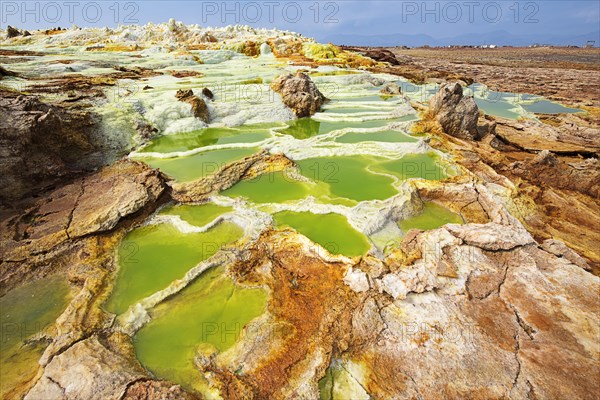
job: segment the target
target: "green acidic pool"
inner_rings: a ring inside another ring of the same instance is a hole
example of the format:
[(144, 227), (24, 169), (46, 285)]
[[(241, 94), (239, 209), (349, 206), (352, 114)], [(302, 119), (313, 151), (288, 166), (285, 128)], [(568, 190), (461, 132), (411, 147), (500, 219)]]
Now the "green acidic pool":
[(386, 126), (391, 120), (373, 120), (353, 122), (343, 121), (338, 121), (334, 122), (328, 121), (321, 121), (311, 118), (301, 118), (289, 122), (287, 127), (283, 129), (279, 129), (278, 132), (292, 136), (297, 139), (306, 139), (318, 135), (328, 133), (332, 131), (347, 128), (370, 128)]
[(348, 256), (357, 256), (365, 254), (371, 247), (366, 237), (352, 227), (344, 216), (332, 213), (321, 215), (314, 214), (307, 212), (298, 212), (284, 211), (275, 214), (273, 216), (277, 225), (291, 227), (308, 238), (312, 241), (319, 244), (333, 254), (342, 254)]
[(224, 351), (231, 347), (237, 340), (243, 327), (251, 320), (264, 312), (267, 300), (267, 292), (260, 288), (246, 288), (235, 285), (224, 273), (223, 268), (219, 267), (205, 272), (181, 292), (158, 306), (152, 312), (152, 320), (137, 333), (134, 340), (137, 356), (141, 363), (158, 377), (171, 380), (189, 389), (203, 392), (207, 389), (203, 377), (194, 364), (194, 358), (198, 351), (203, 352)]
[(165, 135), (153, 140), (139, 152), (148, 152), (167, 153), (185, 151), (212, 145), (235, 143), (251, 143), (258, 142), (270, 137), (268, 129), (262, 126), (256, 126), (255, 129), (245, 128), (246, 129), (226, 128), (208, 128), (197, 131)]
[(251, 149), (234, 149), (218, 150), (200, 153), (188, 156), (171, 158), (161, 158), (145, 157), (140, 159), (154, 168), (158, 168), (165, 173), (180, 182), (188, 182), (205, 177), (214, 173), (230, 162), (244, 158), (258, 151), (258, 149), (255, 148)]
[(172, 281), (182, 278), (189, 269), (216, 253), (222, 245), (236, 240), (242, 236), (242, 229), (231, 223), (222, 223), (202, 233), (182, 233), (171, 224), (147, 225), (134, 230), (127, 235), (121, 244), (118, 251), (120, 268), (118, 272), (113, 291), (104, 306), (107, 311), (117, 314), (124, 312), (132, 304), (168, 286)]
[(210, 203), (199, 205), (182, 204), (180, 205), (167, 207), (160, 212), (161, 215), (178, 215), (182, 219), (192, 225), (200, 227), (209, 223), (219, 216), (233, 209), (230, 207), (225, 207)]
[(221, 194), (232, 197), (244, 197), (255, 203), (276, 203), (304, 198), (311, 193), (311, 184), (294, 179), (292, 173), (288, 171), (278, 171), (262, 174), (254, 179), (241, 181)]
[(448, 170), (443, 164), (439, 163), (439, 158), (433, 153), (423, 153), (421, 154), (408, 154), (397, 160), (385, 161), (378, 164), (375, 169), (381, 169), (394, 175), (403, 180), (413, 178), (421, 178), (429, 180), (440, 180), (444, 179), (450, 175), (452, 171)]
[(400, 229), (405, 233), (412, 229), (429, 230), (438, 228), (446, 224), (454, 223), (461, 224), (463, 223), (462, 218), (457, 214), (438, 204), (431, 202), (426, 202), (424, 205), (423, 210), (420, 214), (398, 222)]
[(391, 130), (385, 130), (387, 131), (369, 132), (349, 132), (335, 139), (336, 142), (345, 143), (356, 143), (365, 141), (388, 142), (417, 142), (419, 138), (412, 137), (399, 131)]
[(33, 336), (48, 327), (64, 310), (70, 299), (70, 291), (66, 280), (59, 277), (54, 276), (26, 284), (10, 291), (0, 298), (0, 320), (1, 330), (0, 353), (0, 369), (1, 373), (0, 386), (0, 398), (11, 398), (10, 392), (18, 386), (32, 379), (37, 371), (37, 363), (47, 343), (39, 342), (26, 342)]
[(372, 164), (381, 161), (373, 157), (359, 156), (353, 157), (324, 157), (301, 160), (297, 162), (302, 174), (312, 180), (323, 182), (329, 185), (331, 194), (349, 199), (358, 201), (378, 199), (385, 199), (395, 195), (397, 192), (392, 185), (394, 181), (390, 176), (378, 175), (368, 171), (367, 168)]

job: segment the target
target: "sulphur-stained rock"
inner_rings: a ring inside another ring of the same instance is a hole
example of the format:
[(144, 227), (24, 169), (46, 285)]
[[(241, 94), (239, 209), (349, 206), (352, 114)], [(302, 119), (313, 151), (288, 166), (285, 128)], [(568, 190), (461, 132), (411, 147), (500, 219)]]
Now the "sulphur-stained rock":
[(519, 246), (522, 246), (534, 243), (534, 241), (530, 234), (523, 228), (510, 229), (510, 227), (491, 222), (486, 224), (479, 224), (459, 225), (451, 224), (446, 226), (447, 230), (459, 239), (463, 240), (466, 244), (478, 247), (487, 250), (509, 250)]
[(396, 84), (392, 82), (389, 82), (384, 85), (384, 87), (379, 91), (383, 94), (388, 95), (400, 95), (401, 93), (401, 88)]
[(294, 75), (290, 74), (282, 75), (275, 79), (271, 84), (271, 88), (276, 92), (280, 94), (285, 105), (291, 109), (298, 118), (311, 116), (320, 110), (321, 106), (327, 101), (326, 97), (319, 91), (317, 87), (307, 74), (299, 71)]
[(356, 269), (350, 268), (344, 277), (344, 281), (350, 288), (356, 292), (364, 292), (369, 290), (369, 284), (368, 279), (366, 273), (360, 270)]
[(204, 100), (198, 97), (194, 94), (192, 89), (188, 89), (186, 90), (177, 90), (176, 96), (180, 101), (189, 103), (192, 108), (192, 114), (204, 122), (208, 123), (210, 119), (209, 111)]
[(129, 386), (122, 400), (199, 400), (199, 397), (188, 392), (181, 388), (181, 386), (162, 381), (149, 380), (137, 382)]
[(65, 241), (97, 232), (107, 231), (115, 227), (121, 218), (135, 213), (147, 204), (155, 202), (166, 188), (159, 173), (140, 162), (121, 161), (49, 193), (22, 214), (0, 221), (3, 233), (2, 258), (6, 260), (20, 260), (32, 254), (45, 252)]
[(62, 353), (54, 357), (46, 367), (42, 376), (24, 399), (28, 400), (53, 399), (60, 400), (78, 400), (83, 399), (96, 400), (122, 399), (130, 383), (143, 378), (148, 378), (147, 373), (140, 364), (136, 361), (133, 348), (128, 339), (121, 334), (116, 334), (106, 339), (101, 339), (96, 335), (75, 344)]
[(548, 252), (560, 257), (564, 257), (566, 259), (570, 262), (584, 269), (589, 271), (591, 269), (589, 265), (584, 258), (579, 255), (574, 251), (567, 246), (562, 242), (558, 240), (552, 239), (548, 239), (541, 243), (541, 247)]
[(436, 95), (430, 101), (430, 110), (433, 115), (441, 125), (445, 133), (461, 138), (474, 140), (478, 138), (478, 133), (477, 124), (479, 117), (479, 110), (472, 97), (464, 97), (462, 86), (458, 83), (450, 83), (442, 86)]
[(600, 153), (599, 135), (597, 127), (573, 115), (557, 116), (557, 126), (546, 124), (537, 120), (513, 120), (497, 118), (496, 135), (506, 143), (513, 145), (520, 149), (532, 152), (547, 150), (556, 154), (570, 154), (577, 153), (591, 155)]
[[(353, 323), (354, 342), (362, 337), (367, 346), (351, 348), (346, 357), (365, 366), (371, 373), (359, 382), (373, 398), (427, 399), (470, 398), (474, 399), (573, 398), (591, 399), (600, 387), (597, 378), (600, 373), (599, 355), (596, 344), (599, 331), (597, 324), (589, 324), (600, 310), (600, 300), (596, 294), (600, 287), (600, 280), (564, 258), (560, 258), (533, 245), (520, 246), (504, 251), (492, 251), (454, 241), (440, 241), (448, 234), (435, 234), (443, 228), (430, 232), (422, 232), (410, 240), (422, 248), (420, 253), (428, 257), (427, 265), (439, 263), (445, 256), (456, 268), (456, 277), (437, 276), (435, 290), (427, 289), (420, 293), (406, 289), (407, 274), (401, 279), (401, 272), (410, 273), (412, 265), (407, 265), (398, 272), (383, 276), (396, 299), (378, 308), (384, 328), (373, 342), (373, 332), (360, 323)], [(413, 270), (414, 279), (423, 280), (426, 274)], [(374, 311), (365, 305), (361, 314)], [(506, 225), (507, 230), (518, 230), (518, 226)], [(465, 224), (465, 230), (477, 229)], [(578, 376), (577, 381), (568, 378)]]

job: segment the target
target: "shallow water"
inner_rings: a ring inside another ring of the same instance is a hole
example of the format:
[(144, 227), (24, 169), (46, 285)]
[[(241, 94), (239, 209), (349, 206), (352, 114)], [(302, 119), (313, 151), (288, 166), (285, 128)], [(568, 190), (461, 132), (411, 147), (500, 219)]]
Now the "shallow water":
[(55, 321), (58, 316), (64, 311), (70, 299), (70, 290), (66, 279), (56, 276), (41, 279), (12, 290), (0, 298), (0, 324), (1, 328), (0, 355), (0, 368), (2, 375), (0, 382), (0, 398), (11, 398), (8, 394), (14, 387), (27, 381), (33, 377), (38, 367), (37, 363), (48, 343), (44, 342), (29, 341)]
[(388, 172), (396, 176), (402, 180), (414, 178), (420, 178), (430, 180), (441, 180), (453, 174), (451, 169), (446, 165), (440, 162), (439, 158), (432, 152), (428, 153), (416, 154), (408, 154), (397, 160), (385, 161), (380, 163), (373, 168)]
[(294, 229), (308, 238), (312, 241), (319, 244), (333, 254), (342, 254), (348, 256), (356, 256), (363, 255), (369, 250), (370, 245), (366, 237), (352, 227), (344, 216), (332, 213), (328, 214), (314, 214), (307, 212), (298, 212), (285, 211), (274, 214), (274, 219), (279, 227), (287, 226)]
[(186, 151), (211, 145), (235, 143), (250, 143), (259, 142), (270, 137), (268, 129), (262, 128), (251, 129), (245, 130), (229, 128), (207, 128), (202, 130), (161, 136), (153, 140), (139, 152), (150, 152), (165, 153)]
[(288, 127), (282, 129), (278, 129), (277, 131), (284, 134), (290, 135), (297, 139), (307, 139), (314, 136), (319, 135), (346, 128), (373, 128), (386, 126), (390, 121), (382, 120), (356, 121), (352, 122), (346, 121), (333, 122), (329, 121), (320, 121), (314, 118), (301, 118), (288, 122)]
[(291, 172), (287, 171), (277, 171), (263, 174), (253, 179), (239, 182), (229, 189), (226, 190), (221, 194), (232, 197), (243, 197), (255, 203), (278, 203), (305, 198), (312, 193), (312, 184), (300, 181), (294, 178)]
[(379, 175), (369, 172), (367, 168), (371, 165), (381, 161), (375, 157), (361, 156), (341, 157), (323, 157), (301, 160), (297, 162), (299, 168), (302, 174), (311, 180), (323, 182), (329, 186), (331, 194), (341, 197), (357, 201), (371, 200), (376, 199), (385, 199), (394, 196), (397, 192), (393, 185), (394, 181), (390, 176)]
[(425, 202), (424, 205), (423, 210), (420, 214), (398, 222), (400, 229), (405, 233), (412, 229), (429, 230), (436, 229), (447, 224), (462, 224), (463, 220), (459, 215), (440, 205), (432, 202)]
[(222, 352), (231, 347), (237, 340), (243, 327), (250, 321), (264, 312), (267, 300), (267, 292), (260, 288), (246, 288), (235, 285), (232, 280), (225, 275), (222, 266), (205, 272), (178, 294), (157, 306), (151, 313), (153, 319), (136, 334), (134, 341), (137, 356), (141, 363), (158, 377), (171, 380), (189, 389), (201, 392), (206, 391), (206, 385), (202, 375), (194, 365), (194, 358), (198, 352), (209, 355), (216, 351)]
[(417, 142), (418, 138), (410, 136), (399, 131), (391, 130), (385, 130), (387, 131), (367, 132), (349, 132), (335, 139), (336, 142), (345, 143), (357, 143), (365, 141), (388, 142), (398, 143), (399, 142)]
[(539, 100), (532, 103), (523, 103), (522, 107), (529, 112), (540, 114), (549, 114), (572, 113), (577, 113), (583, 110), (575, 108), (570, 108), (558, 103), (547, 100)]
[[(183, 233), (171, 224), (165, 223), (144, 226), (134, 230), (127, 235), (121, 244), (118, 251), (120, 268), (117, 274), (113, 290), (104, 307), (107, 311), (117, 314), (124, 312), (132, 304), (168, 286), (172, 281), (182, 278), (186, 272), (202, 261), (216, 253), (222, 245), (235, 241), (242, 236), (242, 229), (233, 223), (223, 222), (205, 232), (197, 233)], [(190, 212), (184, 212), (184, 219), (189, 218)], [(192, 214), (192, 219), (199, 217)]]
[(187, 182), (199, 179), (215, 173), (230, 162), (244, 158), (257, 152), (257, 148), (236, 148), (232, 149), (216, 150), (186, 156), (169, 158), (142, 157), (142, 160), (154, 168), (158, 168), (163, 172), (169, 176), (180, 182)]

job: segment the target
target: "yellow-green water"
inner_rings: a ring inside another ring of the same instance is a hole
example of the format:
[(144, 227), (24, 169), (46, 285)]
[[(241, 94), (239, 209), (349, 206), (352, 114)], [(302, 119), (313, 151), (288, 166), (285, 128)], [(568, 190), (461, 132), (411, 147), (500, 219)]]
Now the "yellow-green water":
[(111, 295), (104, 306), (107, 311), (117, 314), (124, 312), (132, 304), (168, 286), (172, 281), (182, 278), (188, 270), (217, 252), (222, 245), (233, 242), (242, 236), (242, 230), (237, 225), (225, 222), (221, 223), (205, 232), (199, 233), (181, 233), (177, 228), (170, 224), (147, 225), (134, 230), (127, 235), (119, 247), (119, 269)]
[(158, 168), (164, 173), (180, 182), (187, 182), (196, 180), (214, 174), (227, 164), (233, 161), (241, 159), (258, 151), (258, 149), (235, 148), (229, 149), (209, 151), (187, 156), (168, 158), (143, 157), (142, 160), (154, 168)]
[(371, 132), (349, 132), (335, 139), (335, 141), (342, 143), (357, 143), (365, 141), (390, 142), (417, 142), (418, 138), (410, 136), (398, 131), (390, 130), (385, 131)]
[(441, 180), (453, 174), (452, 171), (433, 153), (424, 153), (420, 154), (408, 154), (399, 159), (395, 160), (385, 161), (380, 163), (374, 167), (375, 169), (385, 171), (394, 175), (403, 180), (413, 178), (420, 178), (430, 180)]
[(310, 183), (300, 181), (294, 178), (291, 170), (279, 171), (271, 172), (260, 175), (254, 179), (241, 181), (221, 194), (233, 197), (243, 197), (255, 203), (277, 203), (304, 198), (311, 193), (312, 189)]
[(0, 369), (1, 373), (0, 386), (0, 398), (11, 398), (10, 391), (19, 385), (33, 378), (38, 367), (37, 363), (48, 342), (31, 341), (32, 338), (53, 323), (64, 310), (70, 299), (70, 291), (66, 279), (55, 276), (44, 278), (24, 285), (10, 291), (0, 298), (0, 324), (1, 328), (0, 349)]
[(140, 151), (143, 152), (149, 152), (166, 153), (186, 151), (211, 145), (235, 143), (248, 143), (259, 142), (270, 137), (269, 127), (264, 125), (256, 125), (242, 128), (208, 128), (196, 131), (161, 136), (153, 140)]
[(425, 202), (421, 213), (417, 215), (404, 220), (399, 221), (398, 224), (401, 230), (405, 233), (412, 229), (429, 230), (438, 228), (446, 224), (455, 223), (461, 224), (463, 221), (461, 217), (457, 214), (438, 204), (431, 202)]
[(243, 327), (250, 321), (264, 312), (267, 300), (267, 292), (261, 288), (246, 288), (235, 285), (233, 281), (224, 274), (223, 268), (219, 267), (205, 272), (181, 292), (158, 306), (151, 313), (153, 319), (138, 332), (134, 338), (134, 342), (138, 358), (142, 364), (160, 378), (171, 380), (189, 389), (202, 392), (207, 389), (202, 375), (195, 366), (194, 359), (198, 351), (209, 354), (216, 351), (222, 352), (231, 347), (237, 340)]
[(177, 215), (182, 219), (192, 225), (199, 227), (201, 227), (209, 223), (219, 216), (232, 210), (232, 208), (217, 205), (213, 203), (208, 203), (199, 205), (183, 204), (167, 207), (160, 211), (160, 215)]
[(378, 199), (385, 199), (394, 196), (397, 192), (393, 185), (394, 180), (390, 177), (369, 172), (368, 167), (375, 163), (382, 162), (380, 158), (364, 156), (323, 157), (301, 160), (297, 162), (302, 174), (312, 180), (322, 182), (328, 185), (333, 195), (358, 201)]
[(300, 212), (283, 211), (273, 215), (276, 224), (280, 227), (290, 227), (302, 234), (314, 242), (319, 244), (333, 254), (342, 254), (348, 256), (357, 256), (365, 254), (369, 250), (370, 245), (366, 237), (352, 227), (344, 216), (332, 213), (328, 214), (314, 214), (307, 212)]

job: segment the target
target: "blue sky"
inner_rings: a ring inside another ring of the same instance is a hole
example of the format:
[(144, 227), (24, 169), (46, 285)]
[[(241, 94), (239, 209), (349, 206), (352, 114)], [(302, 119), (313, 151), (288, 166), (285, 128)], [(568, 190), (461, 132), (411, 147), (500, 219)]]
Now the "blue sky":
[(435, 38), (452, 37), (469, 33), (484, 33), (502, 30), (518, 35), (536, 34), (563, 35), (577, 35), (597, 31), (600, 25), (600, 1), (543, 0), (539, 1), (516, 0), (414, 1), (395, 0), (329, 1), (300, 0), (292, 1), (177, 1), (155, 0), (129, 1), (102, 0), (88, 1), (10, 1), (2, 0), (0, 7), (2, 28), (8, 24), (29, 29), (44, 28), (55, 26), (112, 26), (122, 23), (166, 22), (171, 17), (189, 24), (195, 23), (205, 26), (218, 26), (239, 23), (260, 27), (274, 27), (296, 31), (320, 40), (340, 34), (366, 35), (399, 33), (406, 34), (426, 34)]

